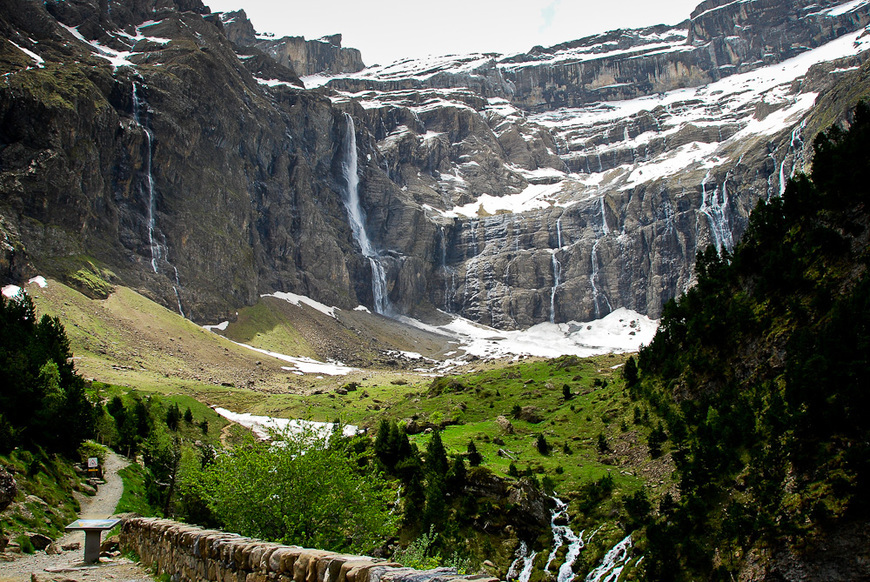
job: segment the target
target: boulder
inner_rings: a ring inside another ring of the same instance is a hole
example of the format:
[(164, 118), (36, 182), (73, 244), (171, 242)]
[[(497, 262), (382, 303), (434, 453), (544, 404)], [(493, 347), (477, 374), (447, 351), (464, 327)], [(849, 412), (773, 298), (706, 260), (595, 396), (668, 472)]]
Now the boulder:
[(4, 467), (0, 466), (0, 511), (4, 510), (13, 502), (18, 490), (17, 485), (13, 476)]
[(523, 420), (530, 423), (535, 424), (542, 422), (543, 418), (540, 408), (533, 406), (525, 406), (521, 408), (517, 419)]
[(49, 547), (52, 543), (52, 539), (42, 534), (38, 533), (29, 533), (25, 535), (27, 535), (29, 539), (35, 550), (44, 550)]
[(511, 422), (507, 417), (501, 415), (496, 418), (496, 423), (504, 434), (514, 434), (514, 428)]

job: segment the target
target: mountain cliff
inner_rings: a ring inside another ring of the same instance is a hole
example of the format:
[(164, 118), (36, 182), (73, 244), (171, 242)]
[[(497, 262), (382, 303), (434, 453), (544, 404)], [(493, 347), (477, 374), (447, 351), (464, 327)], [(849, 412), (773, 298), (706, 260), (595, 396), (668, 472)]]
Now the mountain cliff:
[[(258, 36), (242, 12), (214, 14), (197, 1), (36, 2), (3, 0), (0, 19), (4, 40), (0, 49), (0, 188), (1, 276), (10, 283), (41, 270), (99, 295), (115, 284), (128, 285), (197, 321), (222, 319), (266, 293), (289, 290), (341, 308), (363, 304), (382, 313), (428, 317), (439, 309), (508, 330), (541, 322), (589, 321), (624, 306), (657, 318), (664, 303), (691, 285), (695, 253), (709, 244), (728, 250), (741, 235), (755, 201), (778, 195), (795, 167), (801, 167), (807, 135), (866, 86), (864, 28), (870, 20), (870, 6), (863, 2), (704, 2), (682, 25), (613, 32), (513, 56), (490, 54), (408, 61), (364, 69), (358, 51), (342, 48), (339, 36), (314, 41)], [(841, 96), (822, 111), (814, 104), (830, 95)]]

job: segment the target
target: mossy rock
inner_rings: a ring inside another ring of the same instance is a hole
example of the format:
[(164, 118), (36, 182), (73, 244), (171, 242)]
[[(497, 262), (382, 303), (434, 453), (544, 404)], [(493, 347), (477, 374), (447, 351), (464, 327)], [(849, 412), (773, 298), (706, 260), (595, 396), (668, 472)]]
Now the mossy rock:
[(91, 299), (107, 299), (114, 291), (114, 287), (110, 281), (115, 280), (117, 276), (111, 271), (99, 266), (92, 260), (85, 258), (70, 258), (67, 262), (69, 267), (62, 277), (65, 284), (69, 285)]

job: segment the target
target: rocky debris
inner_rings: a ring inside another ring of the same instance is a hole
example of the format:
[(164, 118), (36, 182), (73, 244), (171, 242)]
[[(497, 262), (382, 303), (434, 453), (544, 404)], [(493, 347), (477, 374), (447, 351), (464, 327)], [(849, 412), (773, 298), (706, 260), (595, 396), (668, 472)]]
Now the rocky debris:
[(118, 535), (114, 535), (103, 540), (100, 546), (100, 551), (105, 553), (116, 552), (120, 551), (120, 538)]
[(63, 551), (77, 551), (81, 549), (81, 543), (79, 542), (70, 542), (72, 543), (63, 544), (61, 547)]
[(98, 487), (94, 484), (92, 484), (89, 479), (88, 481), (83, 481), (76, 485), (76, 490), (89, 496), (93, 496), (97, 494)]
[(7, 471), (5, 467), (0, 466), (0, 511), (4, 510), (11, 505), (18, 491), (17, 484), (12, 474)]

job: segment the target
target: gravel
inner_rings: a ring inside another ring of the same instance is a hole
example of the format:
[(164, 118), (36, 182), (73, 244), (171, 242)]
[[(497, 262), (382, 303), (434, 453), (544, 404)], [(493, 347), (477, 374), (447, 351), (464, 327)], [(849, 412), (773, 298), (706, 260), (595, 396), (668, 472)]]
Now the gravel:
[[(10, 562), (0, 561), (0, 582), (45, 582), (56, 581), (97, 582), (153, 582), (154, 578), (139, 565), (124, 557), (101, 558), (99, 564), (86, 566), (83, 562), (84, 532), (76, 531), (66, 534), (52, 544), (51, 548), (59, 552), (54, 555), (40, 550), (31, 555), (24, 554)], [(96, 495), (92, 497), (74, 493), (82, 506), (78, 518), (91, 519), (105, 519), (113, 514), (123, 491), (123, 481), (117, 473), (130, 463), (114, 453), (110, 452), (104, 466), (105, 484), (100, 485)], [(64, 551), (62, 546), (79, 542), (79, 549)], [(15, 554), (5, 553), (0, 558), (15, 556)]]

